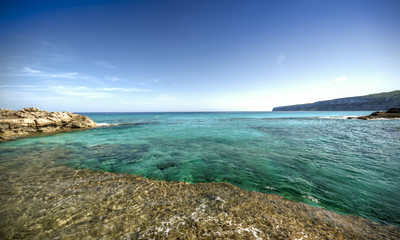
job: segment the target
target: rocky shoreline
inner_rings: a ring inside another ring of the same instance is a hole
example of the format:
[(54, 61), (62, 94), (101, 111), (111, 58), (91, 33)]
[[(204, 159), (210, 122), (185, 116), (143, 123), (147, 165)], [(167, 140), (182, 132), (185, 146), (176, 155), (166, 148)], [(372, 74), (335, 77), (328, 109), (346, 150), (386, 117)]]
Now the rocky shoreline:
[(36, 134), (47, 133), (65, 132), (75, 130), (92, 128), (97, 126), (95, 122), (89, 118), (85, 116), (68, 112), (53, 112), (43, 111), (34, 107), (16, 111), (7, 109), (0, 109), (0, 141), (5, 141)]
[(366, 116), (350, 117), (347, 118), (349, 119), (357, 119), (366, 120), (385, 119), (400, 119), (400, 108), (392, 108), (384, 112), (374, 112), (370, 115)]

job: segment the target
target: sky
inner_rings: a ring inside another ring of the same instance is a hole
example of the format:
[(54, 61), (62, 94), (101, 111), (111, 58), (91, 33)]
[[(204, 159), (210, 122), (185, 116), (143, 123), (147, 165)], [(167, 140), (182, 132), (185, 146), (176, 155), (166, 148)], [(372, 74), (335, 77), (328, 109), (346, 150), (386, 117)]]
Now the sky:
[(106, 0), (32, 1), (16, 0), (0, 2), (0, 108), (19, 109), (32, 106), (51, 111), (94, 112), (162, 112), (185, 111), (270, 111), (273, 107), (397, 90), (400, 88), (400, 0), (235, 0), (152, 0), (140, 1)]

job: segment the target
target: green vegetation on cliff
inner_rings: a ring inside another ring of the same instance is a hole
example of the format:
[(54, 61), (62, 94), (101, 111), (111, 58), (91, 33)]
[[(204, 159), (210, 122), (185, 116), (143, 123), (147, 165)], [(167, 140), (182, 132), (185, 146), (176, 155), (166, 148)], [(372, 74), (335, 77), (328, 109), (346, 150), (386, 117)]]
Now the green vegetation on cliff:
[(314, 103), (302, 104), (287, 106), (277, 107), (273, 108), (273, 111), (360, 111), (364, 110), (367, 111), (372, 110), (370, 111), (386, 110), (391, 108), (400, 107), (400, 89), (395, 91), (373, 94), (363, 96), (343, 98), (323, 101), (319, 101)]

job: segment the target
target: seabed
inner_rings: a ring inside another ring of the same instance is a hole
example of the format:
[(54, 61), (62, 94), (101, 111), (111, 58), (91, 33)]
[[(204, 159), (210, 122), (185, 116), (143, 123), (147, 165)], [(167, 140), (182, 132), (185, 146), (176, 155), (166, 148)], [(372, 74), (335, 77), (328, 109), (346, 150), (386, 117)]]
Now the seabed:
[(68, 153), (61, 149), (48, 151), (31, 151), (21, 156), (5, 158), (0, 161), (0, 227), (0, 239), (7, 239), (400, 239), (400, 231), (396, 226), (383, 225), (355, 216), (348, 216), (288, 200), (278, 196), (243, 190), (228, 183), (201, 183), (193, 184), (152, 180), (133, 175), (78, 170), (57, 164), (51, 160)]

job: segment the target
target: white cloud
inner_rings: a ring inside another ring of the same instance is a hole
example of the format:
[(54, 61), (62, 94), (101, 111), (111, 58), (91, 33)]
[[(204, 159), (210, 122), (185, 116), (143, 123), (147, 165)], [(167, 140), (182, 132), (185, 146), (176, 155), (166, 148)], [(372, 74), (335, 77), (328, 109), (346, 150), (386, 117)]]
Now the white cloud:
[(279, 54), (278, 54), (276, 58), (276, 63), (277, 65), (281, 65), (284, 64), (284, 63), (286, 59), (286, 55), (283, 53)]
[(337, 78), (336, 78), (332, 81), (337, 82), (344, 82), (348, 80), (347, 76), (342, 76)]
[(96, 61), (95, 60), (94, 64), (99, 67), (104, 68), (112, 69), (116, 69), (118, 67), (116, 67), (110, 63), (106, 61), (100, 60)]

